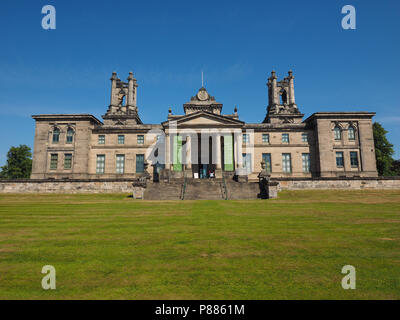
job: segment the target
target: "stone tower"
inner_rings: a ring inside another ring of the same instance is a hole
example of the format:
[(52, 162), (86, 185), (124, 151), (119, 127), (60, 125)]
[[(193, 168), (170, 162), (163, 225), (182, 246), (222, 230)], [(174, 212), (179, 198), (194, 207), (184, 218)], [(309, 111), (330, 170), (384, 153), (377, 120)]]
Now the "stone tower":
[(300, 123), (304, 115), (300, 113), (295, 102), (294, 83), (294, 79), (293, 72), (290, 70), (287, 77), (280, 81), (277, 81), (277, 77), (275, 71), (272, 71), (267, 83), (268, 91), (268, 101), (267, 114), (263, 122), (264, 123)]
[(113, 71), (111, 79), (111, 100), (110, 105), (105, 115), (101, 117), (105, 120), (105, 125), (126, 125), (143, 124), (138, 114), (137, 101), (137, 81), (134, 77), (132, 72), (129, 73), (128, 82), (123, 82), (117, 77), (117, 73)]

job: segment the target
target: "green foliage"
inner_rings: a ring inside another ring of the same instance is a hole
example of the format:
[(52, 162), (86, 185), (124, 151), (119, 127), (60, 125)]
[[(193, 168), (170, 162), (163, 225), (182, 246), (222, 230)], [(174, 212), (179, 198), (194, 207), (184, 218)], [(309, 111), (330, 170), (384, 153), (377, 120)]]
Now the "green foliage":
[(393, 175), (398, 176), (400, 176), (400, 160), (394, 160), (392, 164), (392, 166), (391, 170), (393, 174)]
[(376, 160), (377, 164), (377, 168), (379, 175), (384, 176), (393, 176), (394, 174), (391, 169), (392, 169), (393, 158), (392, 157), (394, 153), (393, 145), (389, 142), (386, 136), (388, 132), (384, 129), (380, 123), (376, 122), (373, 125), (373, 132), (375, 147)]
[(30, 147), (26, 145), (21, 145), (18, 147), (11, 147), (7, 154), (7, 164), (1, 168), (0, 177), (2, 179), (27, 179), (30, 177), (32, 166), (32, 158), (31, 160), (32, 155)]

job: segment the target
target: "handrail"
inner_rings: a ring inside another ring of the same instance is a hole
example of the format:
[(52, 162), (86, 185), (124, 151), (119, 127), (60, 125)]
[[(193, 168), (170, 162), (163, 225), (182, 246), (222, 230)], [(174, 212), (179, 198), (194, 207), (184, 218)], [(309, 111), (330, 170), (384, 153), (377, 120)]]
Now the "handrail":
[(225, 178), (224, 176), (222, 177), (224, 190), (225, 195), (224, 200), (227, 200), (228, 198), (227, 188)]

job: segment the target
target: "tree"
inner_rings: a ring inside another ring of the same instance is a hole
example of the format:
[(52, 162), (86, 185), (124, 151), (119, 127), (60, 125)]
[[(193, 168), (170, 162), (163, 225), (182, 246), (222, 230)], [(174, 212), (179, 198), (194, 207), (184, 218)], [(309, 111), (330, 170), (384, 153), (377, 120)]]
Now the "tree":
[(393, 174), (393, 175), (398, 176), (400, 176), (400, 160), (394, 160), (392, 164), (392, 166), (391, 170)]
[(392, 156), (394, 153), (393, 145), (390, 143), (386, 137), (387, 131), (383, 128), (381, 124), (376, 121), (373, 125), (373, 134), (374, 138), (376, 159), (378, 174), (382, 176), (389, 176), (393, 175), (392, 168), (393, 160)]
[(1, 167), (2, 171), (0, 173), (0, 178), (5, 179), (26, 179), (30, 177), (32, 166), (32, 158), (31, 160), (32, 155), (30, 147), (26, 145), (21, 145), (18, 147), (11, 147), (7, 154), (7, 163), (5, 166)]

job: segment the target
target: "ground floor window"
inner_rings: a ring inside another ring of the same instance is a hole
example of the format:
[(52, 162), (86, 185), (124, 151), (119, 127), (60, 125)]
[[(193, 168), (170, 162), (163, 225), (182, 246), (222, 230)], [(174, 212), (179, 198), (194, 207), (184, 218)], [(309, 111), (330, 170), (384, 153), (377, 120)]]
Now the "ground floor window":
[(64, 157), (64, 169), (71, 169), (72, 167), (72, 154), (65, 154)]
[(251, 154), (249, 153), (243, 153), (242, 156), (242, 160), (243, 168), (246, 169), (246, 173), (249, 174), (252, 172), (251, 159)]
[(359, 163), (358, 162), (358, 153), (356, 152), (350, 152), (350, 157), (351, 167), (356, 168), (358, 168)]
[(303, 153), (302, 156), (302, 163), (303, 173), (309, 173), (310, 171), (310, 154), (308, 153)]
[(144, 154), (137, 154), (136, 157), (136, 173), (143, 173), (144, 171)]
[(282, 168), (284, 173), (290, 173), (292, 172), (291, 161), (291, 154), (287, 153), (283, 153), (285, 154), (282, 154)]
[(125, 155), (117, 155), (116, 158), (116, 173), (121, 174), (125, 173), (124, 172), (125, 159)]
[(99, 174), (104, 174), (105, 170), (105, 155), (97, 155), (96, 166), (96, 173)]
[(50, 163), (50, 169), (57, 169), (58, 163), (58, 154), (51, 154)]
[(336, 166), (340, 168), (344, 167), (344, 159), (343, 152), (336, 152)]
[(264, 162), (266, 167), (266, 171), (269, 173), (273, 172), (272, 171), (272, 169), (271, 154), (269, 153), (263, 153), (262, 155), (262, 159)]

